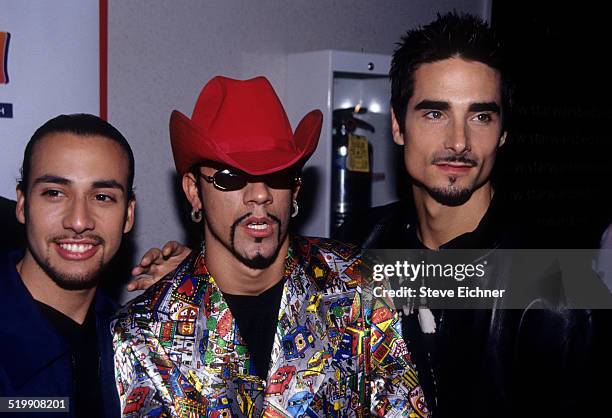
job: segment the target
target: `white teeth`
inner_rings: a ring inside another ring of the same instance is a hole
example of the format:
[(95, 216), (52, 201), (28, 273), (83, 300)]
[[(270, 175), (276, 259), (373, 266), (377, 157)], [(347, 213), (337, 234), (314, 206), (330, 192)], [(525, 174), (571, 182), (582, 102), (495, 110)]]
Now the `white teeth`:
[(263, 230), (267, 228), (268, 224), (266, 223), (251, 223), (247, 225), (247, 228), (257, 230)]
[(59, 244), (61, 248), (67, 251), (77, 253), (83, 253), (89, 250), (94, 246), (90, 244)]

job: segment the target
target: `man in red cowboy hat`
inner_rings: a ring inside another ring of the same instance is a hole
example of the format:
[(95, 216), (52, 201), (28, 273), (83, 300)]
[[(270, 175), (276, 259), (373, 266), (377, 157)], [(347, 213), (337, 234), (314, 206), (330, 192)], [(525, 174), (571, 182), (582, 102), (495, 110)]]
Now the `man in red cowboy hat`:
[(401, 337), (398, 319), (387, 300), (373, 299), (358, 249), (338, 242), (316, 238), (288, 237), (289, 218), (297, 212), (297, 196), (300, 186), (299, 169), (316, 148), (322, 121), (321, 111), (315, 110), (304, 117), (293, 134), (283, 107), (270, 84), (263, 76), (245, 82), (216, 76), (203, 88), (191, 119), (174, 110), (169, 126), (176, 168), (182, 177), (183, 190), (192, 207), (191, 220), (202, 223), (204, 243), (177, 268), (172, 277), (160, 281), (122, 310), (113, 326), (117, 381), (124, 415), (167, 414), (174, 416), (265, 416), (270, 417), (307, 416), (428, 416), (411, 358)]

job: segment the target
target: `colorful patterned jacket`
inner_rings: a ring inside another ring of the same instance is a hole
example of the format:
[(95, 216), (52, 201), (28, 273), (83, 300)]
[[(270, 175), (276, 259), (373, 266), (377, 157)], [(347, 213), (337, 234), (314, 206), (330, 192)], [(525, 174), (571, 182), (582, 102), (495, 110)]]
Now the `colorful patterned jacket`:
[(398, 319), (389, 301), (373, 298), (366, 267), (357, 248), (328, 240), (297, 237), (292, 240), (286, 262), (285, 282), (267, 382), (249, 373), (250, 356), (237, 329), (237, 324), (214, 280), (205, 267), (203, 254), (195, 252), (182, 263), (171, 278), (161, 281), (123, 309), (113, 325), (117, 383), (121, 399), (123, 416), (219, 417), (223, 416), (272, 417), (350, 417), (354, 416), (419, 417), (428, 415), (414, 367), (400, 332)]

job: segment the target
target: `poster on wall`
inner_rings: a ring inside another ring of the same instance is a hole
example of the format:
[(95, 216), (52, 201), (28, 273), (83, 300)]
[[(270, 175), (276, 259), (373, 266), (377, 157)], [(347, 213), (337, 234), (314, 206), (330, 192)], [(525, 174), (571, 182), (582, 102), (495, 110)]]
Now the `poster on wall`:
[(15, 187), (26, 144), (35, 130), (47, 120), (60, 114), (77, 113), (90, 113), (105, 117), (106, 108), (106, 0), (27, 0), (23, 1), (0, 0), (0, 196), (15, 199)]

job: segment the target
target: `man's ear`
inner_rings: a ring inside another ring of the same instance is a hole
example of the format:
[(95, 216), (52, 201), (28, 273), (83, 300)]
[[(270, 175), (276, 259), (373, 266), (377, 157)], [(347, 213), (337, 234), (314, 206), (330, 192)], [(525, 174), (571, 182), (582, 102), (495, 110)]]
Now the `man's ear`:
[(182, 180), (182, 185), (184, 193), (191, 205), (193, 209), (198, 210), (202, 210), (202, 203), (200, 199), (198, 187), (198, 181), (193, 173), (189, 172), (183, 175)]
[(502, 147), (505, 143), (507, 135), (507, 131), (504, 131), (500, 139), (499, 143), (498, 148)]
[(393, 109), (391, 109), (391, 115), (392, 133), (394, 142), (398, 145), (404, 145), (404, 140), (403, 135), (398, 122), (394, 113)]
[(21, 188), (17, 187), (16, 190), (17, 201), (16, 204), (16, 217), (19, 223), (24, 224), (26, 219), (25, 214), (25, 196)]
[(135, 210), (136, 200), (135, 198), (131, 198), (128, 203), (126, 215), (126, 218), (124, 226), (123, 231), (124, 234), (130, 232), (134, 225), (135, 217)]

